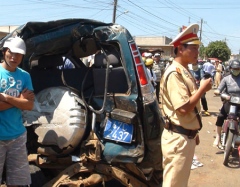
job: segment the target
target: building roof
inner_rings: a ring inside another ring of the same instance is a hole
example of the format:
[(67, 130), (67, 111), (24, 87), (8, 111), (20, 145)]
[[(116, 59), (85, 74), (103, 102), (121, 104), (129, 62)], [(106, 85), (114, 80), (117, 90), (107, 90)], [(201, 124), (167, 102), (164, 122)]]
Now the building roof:
[(15, 30), (18, 26), (8, 25), (10, 26), (0, 26), (0, 39), (4, 37), (9, 33)]
[(173, 40), (165, 36), (149, 36), (147, 37), (137, 36), (135, 37), (134, 38), (134, 39), (137, 44), (137, 45), (142, 46), (170, 46), (169, 43)]

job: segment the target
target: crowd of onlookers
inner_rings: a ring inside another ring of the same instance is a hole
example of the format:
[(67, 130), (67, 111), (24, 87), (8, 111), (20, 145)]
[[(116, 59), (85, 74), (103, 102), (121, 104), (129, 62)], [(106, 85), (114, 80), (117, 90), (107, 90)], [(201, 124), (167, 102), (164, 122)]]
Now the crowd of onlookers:
[(173, 59), (173, 57), (168, 58), (166, 59), (162, 59), (162, 57), (160, 53), (157, 53), (153, 54), (149, 52), (145, 52), (143, 53), (142, 54), (142, 58), (147, 68), (147, 73), (150, 79), (152, 84), (154, 87), (156, 91), (156, 95), (159, 103), (160, 101), (159, 97), (160, 89), (160, 80), (164, 72), (168, 66), (172, 63)]
[[(209, 59), (205, 60), (198, 60), (197, 63), (189, 64), (189, 69), (192, 74), (196, 80), (197, 86), (203, 77), (205, 73), (209, 74), (212, 77), (213, 81), (213, 88), (217, 88), (219, 86), (220, 82), (223, 77), (224, 76), (228, 74), (229, 66), (228, 62), (222, 63), (222, 61), (217, 59), (213, 60)], [(159, 97), (159, 89), (161, 76), (162, 76), (164, 72), (174, 59), (173, 57), (163, 59), (161, 55), (161, 53), (156, 53), (154, 54), (150, 52), (146, 52), (142, 53), (142, 58), (147, 68), (147, 73), (156, 91), (156, 95), (159, 102), (160, 102)], [(201, 100), (205, 115), (210, 115), (208, 111), (207, 103), (204, 95), (202, 99)]]

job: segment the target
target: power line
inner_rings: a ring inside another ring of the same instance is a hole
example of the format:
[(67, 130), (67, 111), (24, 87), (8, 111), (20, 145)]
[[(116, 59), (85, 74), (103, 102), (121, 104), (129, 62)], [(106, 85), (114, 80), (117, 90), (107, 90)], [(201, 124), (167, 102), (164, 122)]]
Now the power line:
[[(203, 19), (209, 23), (208, 17), (204, 16), (206, 11), (217, 10), (211, 15), (221, 17), (225, 13), (221, 9), (228, 10), (230, 9), (236, 12), (240, 7), (239, 2), (229, 0), (226, 4), (226, 1), (217, 2), (187, 1), (184, 4), (177, 1), (169, 0), (147, 0), (149, 1), (139, 0), (136, 2), (132, 0), (119, 0), (117, 5), (116, 14), (118, 16), (118, 11), (123, 12), (127, 10), (130, 12), (123, 15), (118, 18), (118, 22), (122, 23), (122, 25), (132, 31), (133, 35), (166, 35), (168, 38), (176, 35), (180, 26), (185, 25), (183, 23), (198, 22)], [(72, 18), (87, 17), (85, 18), (100, 20), (104, 22), (112, 22), (113, 8), (114, 0), (107, 1), (105, 0), (83, 0), (79, 1), (67, 0), (22, 0), (20, 4), (18, 1), (9, 0), (1, 3), (2, 10), (0, 14), (3, 19), (1, 20), (1, 24), (19, 25), (28, 21), (46, 21), (59, 18), (60, 19), (68, 17)], [(234, 43), (239, 40), (240, 37), (234, 35), (235, 33), (231, 30), (232, 34), (228, 32), (223, 33), (224, 31), (215, 27), (211, 24), (204, 23), (202, 30), (202, 42), (208, 42), (212, 40), (221, 40), (226, 37), (229, 43)], [(21, 12), (13, 10), (14, 7), (21, 9)], [(203, 9), (200, 15), (195, 14)], [(31, 18), (35, 20), (29, 20), (29, 14), (31, 14)], [(221, 10), (222, 15), (216, 11)], [(11, 15), (7, 14), (11, 9)], [(42, 12), (48, 12), (43, 16)], [(203, 16), (201, 19), (198, 15)], [(231, 19), (235, 19), (235, 17), (231, 17)], [(238, 29), (236, 24), (236, 30)]]
[(166, 20), (161, 18), (158, 16), (148, 11), (136, 4), (129, 0), (128, 1), (134, 5), (148, 14), (153, 16), (154, 17), (155, 17), (165, 22), (166, 23), (170, 24), (171, 25), (177, 26), (177, 27), (179, 26)]
[(175, 3), (173, 3), (173, 2), (169, 0), (164, 0), (167, 2), (172, 5), (173, 5), (174, 8), (175, 6), (174, 10), (180, 12), (181, 13), (182, 11), (182, 15), (186, 15), (184, 16), (189, 17), (189, 15), (191, 15), (197, 19), (198, 20), (201, 18), (197, 16), (188, 11)]

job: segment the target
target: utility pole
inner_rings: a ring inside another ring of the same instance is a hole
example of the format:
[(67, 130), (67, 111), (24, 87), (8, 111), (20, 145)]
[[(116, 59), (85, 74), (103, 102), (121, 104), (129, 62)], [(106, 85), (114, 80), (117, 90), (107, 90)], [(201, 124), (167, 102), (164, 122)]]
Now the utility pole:
[(113, 16), (112, 23), (115, 23), (116, 19), (116, 15), (117, 5), (117, 0), (114, 0), (114, 4), (112, 5), (114, 5), (113, 10)]
[(202, 29), (203, 19), (201, 19), (200, 34), (200, 42), (202, 38)]

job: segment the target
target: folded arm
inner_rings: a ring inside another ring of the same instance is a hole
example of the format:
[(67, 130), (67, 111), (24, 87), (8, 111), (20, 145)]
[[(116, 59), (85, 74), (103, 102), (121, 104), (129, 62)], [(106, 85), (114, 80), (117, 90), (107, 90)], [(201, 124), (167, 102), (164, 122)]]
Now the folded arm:
[(32, 110), (34, 105), (34, 93), (32, 91), (25, 89), (21, 92), (21, 93), (19, 97), (13, 97), (9, 95), (2, 93), (0, 93), (0, 110), (4, 110), (8, 109), (12, 107), (16, 107), (22, 110)]

